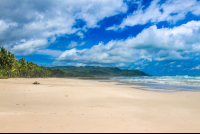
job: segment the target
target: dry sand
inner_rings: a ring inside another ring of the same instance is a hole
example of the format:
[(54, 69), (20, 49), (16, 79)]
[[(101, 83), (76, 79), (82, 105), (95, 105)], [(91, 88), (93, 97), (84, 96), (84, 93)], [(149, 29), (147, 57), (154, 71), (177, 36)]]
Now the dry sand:
[[(21, 132), (96, 132), (173, 132), (200, 132), (200, 92), (187, 92), (165, 93), (141, 90), (137, 89), (138, 87), (131, 85), (118, 85), (114, 82), (103, 82), (88, 80), (51, 78), (29, 79), (22, 78), (18, 79), (0, 79), (0, 132), (12, 132), (16, 133)], [(34, 80), (42, 83), (39, 85), (33, 85)]]

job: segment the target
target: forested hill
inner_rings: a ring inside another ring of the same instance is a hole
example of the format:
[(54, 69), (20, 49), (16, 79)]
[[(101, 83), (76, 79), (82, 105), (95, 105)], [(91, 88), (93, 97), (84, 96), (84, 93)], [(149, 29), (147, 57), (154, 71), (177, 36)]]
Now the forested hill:
[(98, 67), (88, 66), (84, 67), (66, 66), (60, 66), (49, 68), (51, 67), (45, 67), (39, 66), (36, 64), (32, 62), (27, 61), (26, 62), (24, 58), (17, 60), (14, 55), (9, 51), (7, 51), (4, 47), (0, 47), (0, 79), (3, 78), (25, 78), (44, 77), (85, 77), (104, 76), (147, 76), (148, 74), (138, 70), (122, 70), (118, 68), (104, 67)]
[(27, 61), (23, 58), (17, 60), (12, 52), (8, 51), (3, 47), (0, 47), (0, 79), (5, 78), (26, 78), (45, 77), (91, 77), (90, 75), (86, 75), (76, 74), (69, 72), (67, 73), (59, 69), (55, 69), (47, 67), (38, 66), (38, 65), (32, 62)]
[(134, 70), (122, 70), (116, 67), (112, 68), (114, 67), (107, 67), (91, 66), (80, 67), (70, 66), (57, 66), (52, 68), (57, 69), (59, 69), (65, 71), (67, 73), (71, 73), (69, 72), (76, 74), (86, 75), (101, 76), (149, 76), (149, 75), (143, 72), (144, 71)]

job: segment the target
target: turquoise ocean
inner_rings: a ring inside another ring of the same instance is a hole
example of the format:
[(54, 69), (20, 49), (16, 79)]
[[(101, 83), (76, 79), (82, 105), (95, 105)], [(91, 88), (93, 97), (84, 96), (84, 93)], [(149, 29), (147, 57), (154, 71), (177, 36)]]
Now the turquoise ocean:
[(184, 91), (188, 91), (199, 92), (200, 90), (200, 75), (177, 75), (175, 76), (146, 76), (128, 77), (112, 77), (109, 79), (116, 81), (117, 81), (122, 84), (136, 85), (140, 85), (142, 88), (140, 89), (146, 90), (155, 89), (152, 91), (170, 92)]

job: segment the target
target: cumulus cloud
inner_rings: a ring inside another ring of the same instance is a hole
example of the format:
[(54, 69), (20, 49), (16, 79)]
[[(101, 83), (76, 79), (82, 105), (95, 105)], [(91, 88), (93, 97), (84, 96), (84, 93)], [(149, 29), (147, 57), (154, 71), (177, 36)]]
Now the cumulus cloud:
[[(84, 34), (80, 30), (86, 30), (89, 28), (100, 27), (96, 24), (105, 17), (109, 17), (118, 14), (122, 12), (126, 12), (128, 6), (121, 0), (108, 0), (110, 1), (102, 0), (82, 0), (78, 1), (70, 0), (65, 1), (61, 0), (28, 0), (21, 0), (13, 1), (1, 0), (0, 9), (0, 46), (6, 46), (10, 50), (14, 50), (17, 52), (24, 54), (29, 54), (35, 52), (36, 50), (35, 48), (39, 49), (44, 47), (55, 41), (57, 37), (68, 34), (77, 34), (80, 38), (84, 38)], [(77, 19), (81, 19), (86, 22), (86, 24), (83, 29), (72, 27), (77, 23)], [(40, 44), (41, 46), (33, 47), (36, 46), (33, 42), (37, 42), (42, 39), (47, 41)], [(28, 41), (22, 44), (20, 41), (22, 38)], [(14, 45), (17, 44), (17, 46)]]
[(119, 13), (123, 13), (127, 11), (127, 5), (121, 0), (120, 1), (116, 0), (96, 0), (92, 1), (83, 1), (89, 4), (84, 5), (83, 3), (81, 12), (77, 13), (77, 17), (86, 21), (87, 23), (87, 27), (91, 28), (96, 27), (98, 27), (97, 22), (100, 20), (104, 19), (106, 17), (112, 16), (117, 14)]
[(77, 63), (75, 66), (79, 67), (82, 66), (86, 66), (86, 64), (81, 63)]
[(200, 69), (200, 65), (197, 66), (191, 69), (192, 70), (199, 70)]
[(177, 22), (177, 21), (185, 18), (187, 13), (189, 13), (189, 12), (195, 15), (200, 15), (200, 8), (199, 10), (200, 5), (200, 1), (194, 0), (167, 0), (164, 4), (160, 5), (160, 0), (153, 0), (150, 5), (149, 7), (144, 10), (143, 9), (143, 5), (142, 7), (140, 2), (138, 5), (138, 9), (124, 19), (120, 25), (115, 25), (107, 28), (106, 30), (115, 30), (126, 28), (124, 27), (129, 26), (142, 25), (148, 23), (148, 22), (155, 23), (162, 21), (167, 21), (171, 23), (173, 23)]
[(155, 56), (161, 57), (165, 57), (171, 54), (172, 55), (179, 59), (182, 59), (180, 54), (183, 52), (188, 51), (192, 52), (196, 51), (198, 51), (193, 48), (197, 47), (197, 43), (200, 41), (199, 37), (200, 33), (199, 28), (200, 30), (200, 21), (192, 21), (177, 27), (171, 28), (163, 28), (159, 29), (155, 26), (152, 26), (144, 30), (139, 34), (135, 37), (129, 38), (128, 39), (124, 41), (127, 47), (131, 47), (141, 49), (145, 49), (150, 53), (151, 53)]
[[(57, 60), (70, 61), (83, 63), (88, 64), (86, 63), (95, 64), (102, 64), (100, 63), (107, 64), (114, 64), (120, 62), (126, 63), (127, 62), (132, 62), (136, 60), (134, 59), (137, 58), (137, 52), (135, 52), (131, 49), (129, 49), (125, 47), (117, 47), (116, 45), (116, 41), (111, 41), (105, 45), (103, 43), (99, 43), (99, 44), (94, 46), (90, 49), (86, 49), (80, 50), (75, 49), (67, 50), (57, 58)], [(132, 57), (133, 55), (135, 58)]]
[(124, 65), (133, 62), (136, 64), (142, 59), (148, 61), (157, 61), (170, 60), (168, 61), (184, 60), (190, 58), (186, 55), (189, 53), (194, 53), (197, 51), (196, 47), (199, 47), (198, 43), (200, 42), (200, 21), (192, 21), (177, 27), (171, 28), (164, 28), (158, 29), (155, 25), (143, 30), (142, 32), (135, 37), (130, 37), (125, 40), (112, 40), (106, 44), (100, 43), (96, 45), (89, 49), (78, 50), (76, 49), (67, 50), (56, 59), (65, 61), (87, 63), (109, 64)]
[(67, 48), (73, 48), (78, 46), (82, 46), (86, 43), (84, 42), (80, 43), (80, 44), (74, 41), (71, 41), (69, 45), (68, 44)]
[(81, 40), (82, 39), (85, 37), (83, 33), (81, 32), (77, 32), (77, 35), (80, 36)]
[(22, 54), (27, 55), (33, 53), (33, 52), (42, 48), (46, 47), (47, 43), (47, 40), (43, 39), (38, 39), (40, 40), (35, 40), (25, 41), (25, 40), (21, 42), (23, 43), (17, 44), (12, 48), (12, 51), (18, 52)]
[(55, 58), (62, 54), (64, 52), (59, 50), (58, 50), (44, 49), (40, 49), (42, 50), (37, 50), (36, 53), (38, 54), (45, 55), (49, 55), (53, 57), (54, 58)]
[[(17, 23), (13, 23), (11, 22), (7, 23), (3, 20), (0, 20), (0, 35), (4, 35), (2, 34), (9, 28), (15, 27), (18, 26)], [(2, 37), (1, 36), (1, 38), (2, 38)]]

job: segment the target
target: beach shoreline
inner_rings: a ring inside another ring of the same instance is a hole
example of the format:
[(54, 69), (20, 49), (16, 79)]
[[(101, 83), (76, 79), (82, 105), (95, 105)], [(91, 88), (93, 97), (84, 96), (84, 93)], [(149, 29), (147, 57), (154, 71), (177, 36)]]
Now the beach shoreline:
[[(129, 132), (200, 132), (200, 92), (183, 92), (185, 91), (171, 93), (155, 92), (151, 89), (152, 91), (140, 90), (141, 86), (137, 85), (132, 85), (120, 84), (114, 81), (104, 80), (97, 80), (70, 78), (11, 78), (7, 79), (0, 79), (0, 133), (11, 132), (17, 133), (21, 132), (72, 132)], [(38, 85), (31, 84), (37, 80), (40, 84)]]

